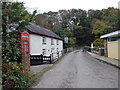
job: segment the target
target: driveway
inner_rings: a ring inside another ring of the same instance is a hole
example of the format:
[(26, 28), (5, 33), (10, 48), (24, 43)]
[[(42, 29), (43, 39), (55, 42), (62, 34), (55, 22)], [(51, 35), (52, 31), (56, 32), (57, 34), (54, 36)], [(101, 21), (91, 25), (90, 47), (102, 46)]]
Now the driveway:
[(118, 88), (118, 69), (105, 63), (103, 63), (90, 56), (89, 54), (80, 50), (76, 50), (76, 51), (70, 53), (63, 58), (63, 60), (56, 65), (50, 71), (46, 72), (42, 78), (41, 79), (38, 85), (37, 85), (33, 88)]

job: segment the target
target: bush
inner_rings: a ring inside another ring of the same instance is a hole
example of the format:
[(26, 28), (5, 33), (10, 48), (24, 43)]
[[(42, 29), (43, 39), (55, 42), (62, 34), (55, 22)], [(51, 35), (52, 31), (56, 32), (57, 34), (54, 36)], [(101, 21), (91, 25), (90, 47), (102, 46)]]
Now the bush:
[(18, 64), (14, 63), (13, 65), (8, 65), (8, 67), (4, 68), (4, 70), (2, 71), (4, 71), (2, 75), (3, 81), (3, 88), (18, 88), (25, 89), (29, 87), (31, 83), (34, 79), (32, 76), (33, 76), (28, 70), (24, 70), (22, 66), (22, 64)]
[(99, 47), (95, 47), (91, 49), (94, 51), (99, 51)]
[(91, 51), (91, 47), (89, 46), (84, 46), (83, 48), (88, 51)]
[(97, 39), (93, 42), (93, 43), (95, 47), (104, 47), (104, 40), (99, 38)]

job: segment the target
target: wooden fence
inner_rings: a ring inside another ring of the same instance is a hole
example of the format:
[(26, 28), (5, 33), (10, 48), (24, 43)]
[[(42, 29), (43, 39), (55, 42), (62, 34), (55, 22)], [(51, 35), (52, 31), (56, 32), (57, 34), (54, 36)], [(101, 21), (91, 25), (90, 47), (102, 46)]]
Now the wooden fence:
[(68, 48), (63, 50), (62, 51), (53, 53), (49, 56), (43, 56), (42, 54), (40, 55), (30, 55), (30, 64), (32, 65), (36, 65), (47, 64), (51, 64), (55, 62), (57, 59), (58, 61), (58, 57), (59, 58), (65, 54), (65, 53), (73, 51), (79, 48), (75, 48), (71, 47), (72, 48)]
[(47, 64), (51, 64), (52, 62), (51, 56), (43, 56), (42, 54), (40, 55), (30, 55), (30, 64), (32, 65), (36, 65)]

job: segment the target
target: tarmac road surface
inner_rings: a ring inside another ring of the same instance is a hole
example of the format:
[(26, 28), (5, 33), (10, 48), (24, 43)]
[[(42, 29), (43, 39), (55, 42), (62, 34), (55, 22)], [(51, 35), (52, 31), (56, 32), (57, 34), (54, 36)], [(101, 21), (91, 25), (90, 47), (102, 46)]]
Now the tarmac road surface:
[(38, 85), (37, 85), (33, 88), (118, 88), (118, 70), (117, 68), (112, 66), (105, 63), (103, 63), (90, 56), (87, 52), (82, 52), (81, 50), (77, 50), (75, 51), (74, 51), (65, 56), (61, 62), (60, 62), (53, 68), (49, 71), (45, 73), (43, 77), (41, 79)]

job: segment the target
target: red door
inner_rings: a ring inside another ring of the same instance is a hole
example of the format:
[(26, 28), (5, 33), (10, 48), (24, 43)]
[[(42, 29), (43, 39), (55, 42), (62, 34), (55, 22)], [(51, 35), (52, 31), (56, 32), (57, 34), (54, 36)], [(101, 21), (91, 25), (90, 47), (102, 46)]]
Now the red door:
[(24, 66), (30, 69), (30, 51), (29, 38), (29, 34), (24, 32), (22, 33), (21, 34), (21, 46), (22, 58), (22, 62)]

